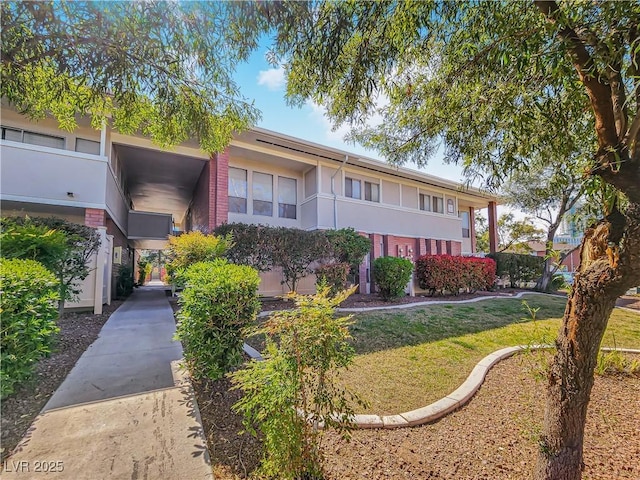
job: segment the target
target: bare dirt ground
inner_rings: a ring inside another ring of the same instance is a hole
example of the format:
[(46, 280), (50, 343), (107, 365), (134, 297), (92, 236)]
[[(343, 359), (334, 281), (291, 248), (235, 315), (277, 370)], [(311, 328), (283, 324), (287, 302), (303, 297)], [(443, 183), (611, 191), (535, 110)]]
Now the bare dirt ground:
[(1, 443), (0, 452), (2, 460), (10, 453), (26, 432), (28, 428), (54, 392), (62, 382), (89, 345), (95, 341), (102, 327), (109, 317), (123, 302), (119, 301), (112, 301), (111, 305), (105, 305), (102, 314), (98, 315), (89, 312), (65, 313), (57, 323), (61, 330), (53, 348), (54, 352), (48, 357), (41, 359), (38, 363), (33, 377), (20, 387), (11, 395), (2, 401), (1, 416)]

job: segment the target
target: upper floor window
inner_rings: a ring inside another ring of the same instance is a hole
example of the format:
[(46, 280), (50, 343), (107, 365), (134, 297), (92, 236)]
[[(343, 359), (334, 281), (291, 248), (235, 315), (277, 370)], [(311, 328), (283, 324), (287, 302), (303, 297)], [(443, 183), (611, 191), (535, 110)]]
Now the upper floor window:
[(468, 211), (460, 211), (459, 216), (461, 220), (462, 228), (462, 237), (465, 238), (470, 238), (470, 215)]
[(444, 213), (444, 201), (443, 197), (432, 196), (432, 211), (438, 213)]
[(100, 153), (100, 142), (96, 141), (79, 138), (76, 138), (76, 142), (75, 151), (78, 152), (90, 154), (99, 155)]
[(380, 202), (380, 188), (378, 184), (364, 181), (364, 194), (365, 200), (375, 202)]
[(427, 211), (431, 211), (431, 196), (427, 194), (420, 194), (419, 197), (419, 206), (420, 210)]
[(229, 168), (228, 194), (229, 212), (234, 213), (247, 213), (247, 170), (236, 168)]
[(6, 127), (2, 127), (2, 139), (7, 140), (52, 148), (63, 149), (65, 148), (65, 138), (54, 136), (31, 132), (13, 128)]
[(296, 179), (284, 177), (278, 177), (278, 203), (279, 217), (282, 218), (296, 219), (297, 189), (297, 184)]
[(454, 200), (449, 198), (448, 200), (447, 198), (447, 213), (450, 214), (455, 215), (455, 202)]
[(356, 199), (361, 199), (361, 184), (360, 180), (355, 179), (347, 177), (345, 179), (345, 196)]
[(256, 215), (273, 216), (273, 176), (269, 174), (254, 172), (253, 177), (252, 191), (253, 195), (253, 214)]

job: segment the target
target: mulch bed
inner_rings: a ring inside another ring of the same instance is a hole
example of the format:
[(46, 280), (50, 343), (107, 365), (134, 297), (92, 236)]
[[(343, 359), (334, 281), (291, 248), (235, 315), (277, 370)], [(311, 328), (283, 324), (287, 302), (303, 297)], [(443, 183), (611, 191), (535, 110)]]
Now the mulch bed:
[(61, 330), (54, 346), (54, 351), (50, 356), (40, 360), (31, 379), (20, 387), (11, 395), (2, 401), (1, 418), (1, 445), (0, 454), (3, 461), (22, 438), (31, 424), (54, 392), (62, 382), (89, 345), (95, 341), (102, 327), (109, 317), (123, 302), (119, 301), (112, 301), (110, 305), (104, 305), (102, 314), (98, 315), (88, 312), (65, 313), (57, 323)]
[[(396, 430), (356, 430), (349, 443), (331, 432), (326, 433), (323, 449), (326, 457), (326, 480), (355, 479), (516, 479), (529, 478), (536, 461), (537, 439), (541, 429), (544, 407), (544, 382), (534, 379), (532, 358), (522, 355), (501, 362), (490, 371), (484, 384), (474, 398), (465, 406), (433, 424)], [(585, 479), (638, 479), (640, 474), (637, 460), (640, 456), (640, 445), (637, 441), (637, 433), (640, 429), (640, 378), (633, 376), (597, 376), (592, 394), (588, 415), (585, 439)], [(242, 428), (241, 418), (231, 411), (231, 406), (241, 397), (238, 391), (228, 391), (230, 383), (226, 379), (215, 382), (207, 381), (194, 384), (209, 446), (215, 477), (220, 480), (247, 478), (258, 464), (261, 454), (261, 442), (247, 434), (239, 435)]]

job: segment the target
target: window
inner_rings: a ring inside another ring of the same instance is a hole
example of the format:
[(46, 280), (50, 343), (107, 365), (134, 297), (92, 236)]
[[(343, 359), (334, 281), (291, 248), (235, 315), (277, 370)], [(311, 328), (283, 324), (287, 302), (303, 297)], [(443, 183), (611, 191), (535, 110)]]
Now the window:
[(378, 184), (368, 182), (364, 182), (365, 194), (365, 200), (375, 202), (380, 202), (379, 195), (379, 188), (380, 188)]
[(431, 211), (431, 196), (426, 194), (420, 194), (419, 197), (419, 206), (420, 210), (427, 211)]
[(243, 169), (233, 168), (229, 168), (229, 180), (228, 184), (229, 206), (229, 212), (234, 213), (247, 213), (247, 171)]
[(65, 149), (65, 138), (54, 136), (25, 131), (24, 130), (5, 127), (2, 127), (2, 139), (47, 147), (61, 149)]
[(361, 199), (361, 185), (360, 180), (353, 179), (346, 176), (345, 181), (345, 196), (356, 199)]
[(462, 228), (462, 237), (465, 238), (470, 238), (470, 216), (468, 211), (460, 211), (459, 216), (461, 220)]
[(295, 179), (283, 177), (278, 177), (278, 195), (279, 217), (282, 218), (296, 219), (297, 189), (297, 183)]
[(447, 199), (447, 213), (450, 214), (455, 215), (455, 201), (452, 199)]
[(253, 195), (253, 215), (273, 216), (273, 176), (269, 174), (254, 172), (252, 189)]
[(438, 213), (444, 213), (444, 202), (443, 197), (440, 197), (432, 196), (432, 211)]
[(100, 142), (79, 138), (77, 138), (76, 141), (75, 151), (78, 152), (90, 154), (99, 155), (100, 153)]

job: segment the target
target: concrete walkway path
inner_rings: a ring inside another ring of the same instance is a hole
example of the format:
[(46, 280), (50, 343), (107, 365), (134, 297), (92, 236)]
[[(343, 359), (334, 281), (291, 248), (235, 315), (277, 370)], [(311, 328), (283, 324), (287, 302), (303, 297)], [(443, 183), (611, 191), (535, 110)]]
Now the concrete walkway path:
[(97, 339), (86, 351), (49, 401), (6, 463), (2, 478), (113, 479), (209, 479), (213, 478), (199, 415), (191, 387), (176, 366), (182, 357), (181, 344), (172, 340), (175, 329), (173, 314), (163, 289), (140, 288), (108, 320)]

